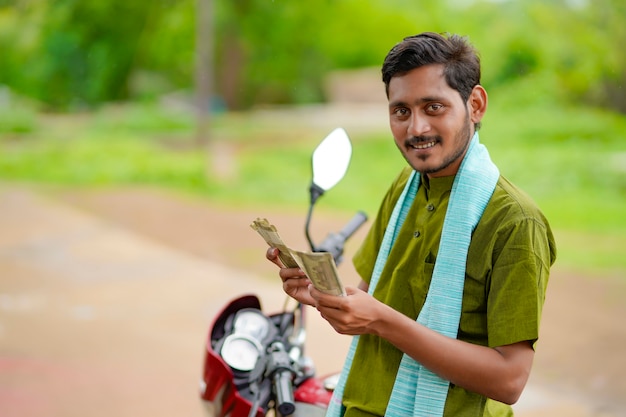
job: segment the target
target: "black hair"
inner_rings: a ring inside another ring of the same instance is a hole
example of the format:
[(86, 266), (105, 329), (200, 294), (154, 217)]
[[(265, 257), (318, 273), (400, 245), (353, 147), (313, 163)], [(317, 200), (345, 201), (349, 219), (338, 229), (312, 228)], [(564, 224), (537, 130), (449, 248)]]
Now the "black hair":
[(389, 84), (392, 78), (397, 75), (402, 75), (414, 69), (425, 65), (440, 64), (444, 65), (444, 74), (447, 84), (453, 89), (457, 90), (464, 102), (468, 100), (473, 88), (480, 83), (481, 72), (480, 67), (480, 59), (477, 51), (469, 42), (467, 38), (457, 35), (444, 35), (431, 32), (427, 32), (405, 38), (391, 49), (385, 58), (382, 68), (382, 79), (385, 85), (387, 97), (389, 93)]

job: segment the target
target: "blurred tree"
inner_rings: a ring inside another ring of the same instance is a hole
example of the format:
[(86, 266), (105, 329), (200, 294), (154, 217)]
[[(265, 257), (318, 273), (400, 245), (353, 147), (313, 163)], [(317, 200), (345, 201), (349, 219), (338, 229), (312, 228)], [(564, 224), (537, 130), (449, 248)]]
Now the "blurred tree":
[(244, 108), (258, 102), (273, 103), (282, 103), (315, 101), (322, 100), (321, 79), (330, 66), (318, 42), (319, 35), (324, 29), (324, 22), (329, 13), (330, 0), (321, 0), (314, 2), (295, 2), (256, 0), (242, 0), (235, 2), (219, 2), (218, 32), (222, 35), (218, 48), (218, 88), (231, 108)]
[(195, 69), (195, 83), (196, 125), (196, 144), (200, 147), (205, 147), (210, 140), (209, 133), (211, 110), (211, 98), (213, 91), (213, 59), (214, 55), (213, 50), (214, 35), (213, 26), (213, 0), (196, 0), (196, 16)]
[(121, 0), (96, 0), (87, 2), (76, 0), (59, 0), (52, 2), (46, 2), (39, 5), (31, 4), (41, 25), (38, 32), (38, 46), (24, 57), (23, 68), (29, 68), (32, 77), (22, 78), (19, 86), (23, 90), (36, 96), (53, 107), (72, 108), (95, 104), (104, 100), (118, 100), (128, 98), (128, 79), (138, 45), (138, 41), (149, 17), (145, 9), (132, 2)]
[[(427, 30), (469, 34), (482, 53), (484, 64), (483, 82), (494, 89), (530, 77), (542, 79), (553, 95), (561, 98), (611, 106), (626, 112), (626, 100), (622, 87), (626, 79), (626, 56), (622, 52), (626, 37), (626, 3), (622, 0), (541, 0), (475, 1), (451, 0), (426, 3), (403, 0), (320, 0), (313, 2), (297, 2), (281, 0), (215, 0), (214, 89), (230, 109), (241, 109), (263, 103), (300, 103), (324, 100), (324, 77), (328, 70), (380, 65), (386, 51), (403, 36)], [(195, 0), (54, 0), (1, 0), (0, 5), (0, 84), (6, 84), (18, 93), (39, 99), (55, 109), (69, 109), (95, 105), (105, 101), (150, 97), (174, 90), (191, 90), (193, 83)]]
[[(166, 39), (180, 40), (179, 33), (193, 33), (194, 24), (172, 25), (172, 21), (181, 16), (180, 3), (173, 0), (139, 0), (131, 2), (123, 0), (93, 0), (88, 2), (76, 0), (36, 1), (32, 0), (6, 0), (4, 6), (0, 5), (0, 48), (6, 51), (6, 65), (0, 65), (0, 83), (7, 84), (20, 93), (37, 98), (53, 109), (78, 109), (95, 105), (102, 102), (133, 98), (135, 80), (138, 74), (162, 71), (164, 80), (173, 79), (165, 84), (170, 86), (184, 79), (185, 85), (189, 85), (193, 50), (193, 38), (187, 38), (182, 49), (185, 57), (183, 76), (180, 75), (181, 62), (174, 60), (182, 54), (171, 54), (169, 59), (164, 59), (162, 53), (176, 52), (180, 44), (164, 43), (168, 51), (163, 51), (153, 43), (152, 34), (157, 32), (156, 42)], [(161, 22), (167, 23), (169, 36), (162, 34)], [(193, 17), (193, 8), (186, 13)], [(168, 14), (171, 6), (174, 10), (173, 15)]]
[(608, 63), (604, 67), (600, 79), (601, 85), (599, 91), (595, 94), (602, 103), (626, 113), (626, 95), (625, 91), (626, 79), (626, 56), (623, 51), (626, 44), (626, 27), (624, 23), (626, 19), (626, 3), (622, 0), (595, 0), (589, 2), (590, 12), (582, 14), (590, 19), (595, 30), (602, 35), (603, 52), (602, 61)]

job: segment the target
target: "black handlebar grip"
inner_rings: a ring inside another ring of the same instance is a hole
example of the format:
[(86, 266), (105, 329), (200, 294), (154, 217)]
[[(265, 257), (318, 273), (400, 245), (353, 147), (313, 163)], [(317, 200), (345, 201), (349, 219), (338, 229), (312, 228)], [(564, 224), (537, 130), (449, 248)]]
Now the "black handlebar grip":
[(336, 263), (339, 264), (342, 260), (345, 243), (350, 236), (356, 232), (361, 225), (367, 221), (367, 217), (365, 213), (359, 210), (353, 217), (343, 228), (342, 230), (337, 233), (330, 233), (326, 238), (319, 246), (315, 248), (315, 252), (329, 252), (333, 257)]
[(359, 210), (353, 217), (344, 227), (339, 233), (342, 237), (346, 240), (354, 234), (367, 220), (367, 215), (363, 212)]
[(293, 394), (292, 382), (291, 377), (292, 379), (291, 370), (283, 369), (274, 373), (273, 377), (274, 387), (276, 395), (277, 411), (283, 416), (287, 416), (292, 415), (295, 411), (295, 406)]

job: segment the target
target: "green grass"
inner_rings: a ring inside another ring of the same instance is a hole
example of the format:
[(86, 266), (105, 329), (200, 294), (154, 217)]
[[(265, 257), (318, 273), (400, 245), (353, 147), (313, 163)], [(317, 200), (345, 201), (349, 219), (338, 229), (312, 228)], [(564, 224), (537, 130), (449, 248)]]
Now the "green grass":
[[(15, 181), (25, 181), (88, 187), (124, 184), (155, 185), (184, 191), (227, 205), (288, 209), (305, 213), (308, 203), (308, 187), (310, 179), (310, 153), (326, 132), (281, 126), (278, 120), (251, 121), (244, 115), (219, 115), (214, 121), (213, 136), (226, 152), (231, 165), (227, 174), (219, 173), (210, 152), (193, 146), (194, 129), (192, 117), (187, 113), (168, 112), (156, 106), (143, 104), (104, 109), (91, 115), (40, 118), (21, 133), (0, 130), (0, 179)], [(505, 104), (498, 108), (492, 105), (481, 131), (481, 137), (502, 173), (530, 194), (544, 211), (555, 231), (559, 252), (558, 265), (581, 270), (626, 273), (626, 140), (626, 117), (601, 110), (567, 106), (542, 101), (517, 107), (513, 101), (502, 100)], [(320, 201), (319, 210), (351, 212), (361, 209), (374, 216), (386, 187), (405, 163), (387, 132), (350, 133), (353, 141), (353, 159), (346, 177)]]
[[(626, 117), (593, 109), (559, 107), (555, 109), (537, 106), (510, 114), (495, 114), (501, 120), (510, 120), (511, 129), (504, 123), (495, 123), (484, 131), (493, 158), (500, 168), (502, 173), (524, 188), (550, 216), (551, 220), (557, 228), (592, 233), (626, 232), (626, 159), (626, 143), (624, 137), (626, 130)], [(514, 136), (508, 135), (509, 130), (518, 130)]]

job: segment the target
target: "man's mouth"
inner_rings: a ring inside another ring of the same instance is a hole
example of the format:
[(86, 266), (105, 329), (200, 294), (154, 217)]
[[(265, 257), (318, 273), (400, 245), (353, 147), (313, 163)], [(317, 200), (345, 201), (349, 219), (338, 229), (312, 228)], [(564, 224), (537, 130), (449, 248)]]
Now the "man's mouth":
[(422, 141), (408, 141), (407, 140), (406, 145), (408, 148), (412, 148), (417, 150), (421, 150), (430, 148), (434, 146), (437, 142), (437, 140), (433, 140), (428, 142)]

